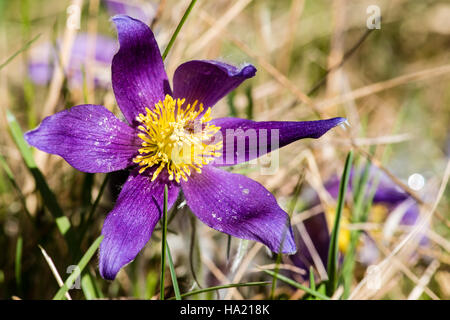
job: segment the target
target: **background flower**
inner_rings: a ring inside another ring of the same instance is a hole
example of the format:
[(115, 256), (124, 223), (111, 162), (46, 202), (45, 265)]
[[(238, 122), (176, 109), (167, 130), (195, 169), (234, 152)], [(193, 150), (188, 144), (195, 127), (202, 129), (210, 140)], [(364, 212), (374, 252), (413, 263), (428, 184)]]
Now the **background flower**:
[[(396, 213), (396, 220), (390, 229), (395, 230), (400, 226), (412, 226), (419, 220), (419, 206), (407, 193), (400, 188), (382, 172), (375, 167), (371, 167), (366, 188), (365, 203), (369, 202), (371, 189), (376, 186), (368, 218), (370, 222), (385, 224), (390, 214)], [(326, 270), (327, 266), (331, 230), (335, 217), (335, 207), (324, 207), (322, 211), (302, 221), (305, 229), (293, 227), (298, 249), (297, 253), (288, 257), (293, 264), (309, 273), (311, 265), (315, 270)], [(358, 262), (367, 265), (376, 263), (380, 256), (378, 248), (370, 233), (362, 232), (357, 252)], [(343, 215), (339, 241), (339, 247), (342, 262), (350, 242), (350, 233), (348, 226), (351, 220), (351, 209), (345, 208)], [(356, 182), (361, 180), (362, 170), (352, 168), (350, 175), (347, 196), (347, 203), (351, 203)], [(333, 176), (324, 185), (327, 192), (336, 200), (339, 194), (340, 177)], [(319, 198), (316, 194), (309, 207), (322, 206)], [(426, 245), (427, 239), (423, 236), (421, 243)], [(308, 280), (307, 276), (301, 279)]]
[(129, 1), (121, 0), (102, 0), (111, 16), (122, 14), (127, 15), (131, 17), (139, 20), (143, 22), (148, 25), (150, 24), (156, 13), (156, 3), (149, 1), (139, 1), (127, 0)]
[[(70, 86), (77, 88), (81, 88), (83, 84), (83, 68), (90, 67), (94, 78), (95, 84), (102, 87), (106, 87), (110, 86), (110, 66), (114, 55), (119, 47), (114, 39), (100, 35), (96, 35), (93, 42), (91, 42), (87, 33), (81, 33), (76, 36), (71, 53), (70, 60), (66, 68), (65, 73), (68, 79)], [(52, 77), (55, 66), (58, 61), (59, 48), (61, 43), (58, 39), (55, 46), (47, 42), (41, 44), (33, 48), (28, 66), (28, 72), (31, 80), (37, 84), (41, 85), (45, 85), (49, 83)], [(89, 61), (90, 59), (91, 45), (94, 51), (93, 61)]]

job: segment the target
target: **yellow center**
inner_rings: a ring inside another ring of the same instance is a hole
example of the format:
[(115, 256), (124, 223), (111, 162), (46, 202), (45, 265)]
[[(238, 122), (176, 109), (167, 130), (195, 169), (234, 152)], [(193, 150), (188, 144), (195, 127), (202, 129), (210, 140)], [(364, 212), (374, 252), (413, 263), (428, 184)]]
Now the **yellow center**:
[[(341, 252), (346, 253), (348, 249), (350, 242), (350, 230), (348, 229), (349, 221), (348, 217), (350, 214), (349, 209), (345, 206), (341, 219), (341, 225), (342, 227), (339, 233), (338, 244), (339, 249)], [(325, 209), (326, 216), (328, 223), (330, 231), (331, 231), (336, 215), (336, 209), (332, 207), (329, 207)]]
[[(350, 230), (349, 229), (350, 221), (349, 217), (351, 216), (350, 210), (348, 207), (344, 207), (343, 214), (341, 219), (342, 227), (339, 233), (338, 244), (340, 252), (346, 253), (349, 247), (351, 236)], [(388, 209), (385, 205), (381, 204), (373, 204), (370, 211), (371, 219), (374, 222), (380, 223), (385, 220), (388, 213)], [(336, 215), (336, 208), (330, 207), (325, 209), (326, 216), (330, 231), (334, 222)]]
[(141, 132), (137, 135), (143, 142), (138, 154), (132, 161), (142, 167), (138, 173), (142, 173), (148, 168), (158, 165), (152, 176), (153, 182), (162, 170), (166, 167), (170, 179), (179, 182), (181, 177), (185, 182), (191, 174), (191, 169), (201, 174), (201, 168), (212, 161), (216, 157), (221, 156), (222, 141), (211, 142), (211, 139), (221, 128), (208, 123), (212, 120), (210, 107), (203, 113), (204, 109), (202, 103), (197, 107), (198, 101), (183, 107), (185, 99), (173, 99), (170, 95), (166, 95), (164, 101), (159, 101), (152, 110), (146, 108), (146, 114), (141, 114), (135, 119), (142, 124), (137, 127)]

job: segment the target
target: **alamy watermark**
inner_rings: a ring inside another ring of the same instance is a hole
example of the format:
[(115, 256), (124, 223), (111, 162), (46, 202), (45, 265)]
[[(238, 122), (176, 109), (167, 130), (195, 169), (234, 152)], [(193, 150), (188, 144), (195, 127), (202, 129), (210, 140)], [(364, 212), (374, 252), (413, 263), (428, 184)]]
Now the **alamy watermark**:
[(369, 16), (366, 21), (366, 25), (368, 29), (372, 30), (373, 29), (381, 29), (381, 10), (379, 6), (375, 5), (371, 5), (367, 7), (366, 12)]
[[(224, 132), (220, 130), (205, 141), (202, 142), (209, 145), (220, 145), (213, 150), (217, 155), (213, 160), (215, 165), (222, 166), (229, 166), (246, 163), (252, 166), (258, 166), (261, 175), (271, 175), (275, 174), (279, 167), (279, 160), (280, 134), (279, 129), (269, 129), (263, 128), (259, 129), (249, 128), (245, 129), (239, 128), (237, 129), (225, 129)], [(181, 151), (179, 148), (173, 148), (170, 157), (175, 163), (192, 164), (199, 161), (199, 157), (211, 158), (210, 153), (202, 154), (202, 146), (195, 143), (184, 143)], [(193, 131), (193, 136), (202, 135), (201, 128), (194, 126)]]
[(80, 268), (76, 265), (69, 265), (66, 270), (66, 273), (71, 274), (75, 273), (78, 274), (78, 275), (75, 280), (71, 287), (68, 289), (81, 289), (81, 280), (80, 276), (81, 272)]
[(66, 23), (66, 27), (71, 30), (79, 30), (80, 28), (81, 14), (81, 10), (80, 6), (76, 4), (73, 4), (68, 7), (66, 11), (68, 16), (67, 19)]

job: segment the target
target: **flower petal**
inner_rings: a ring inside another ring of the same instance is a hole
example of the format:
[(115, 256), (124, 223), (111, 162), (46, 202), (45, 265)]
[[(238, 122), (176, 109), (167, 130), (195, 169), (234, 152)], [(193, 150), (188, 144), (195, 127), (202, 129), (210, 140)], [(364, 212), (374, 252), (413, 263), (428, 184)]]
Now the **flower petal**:
[[(70, 55), (70, 60), (65, 69), (65, 73), (68, 78), (70, 86), (81, 87), (83, 83), (84, 74), (83, 76), (82, 68), (89, 65), (95, 84), (104, 87), (109, 87), (111, 81), (110, 70), (111, 61), (118, 48), (118, 44), (115, 39), (97, 34), (91, 40), (91, 35), (84, 33), (79, 33), (74, 40), (73, 46)], [(55, 64), (58, 63), (58, 53), (55, 47), (61, 47), (61, 39), (56, 39), (56, 46), (49, 42), (44, 43), (34, 48), (31, 53), (28, 68), (28, 72), (31, 80), (40, 85), (44, 85), (51, 81)]]
[(271, 193), (258, 183), (242, 175), (227, 172), (211, 166), (202, 167), (202, 173), (193, 173), (187, 182), (182, 182), (182, 189), (188, 205), (200, 220), (212, 228), (239, 238), (258, 241), (266, 245), (274, 252), (278, 252), (283, 241), (282, 253), (294, 253), (296, 249), (288, 216), (279, 206)]
[[(295, 266), (305, 270), (309, 276), (309, 272), (310, 266), (321, 267), (322, 269), (326, 269), (327, 264), (330, 239), (326, 218), (324, 213), (319, 213), (303, 221), (304, 226), (304, 230), (306, 230), (307, 234), (302, 233), (300, 227), (294, 227), (294, 233), (298, 250), (294, 255), (289, 256), (289, 258)], [(314, 261), (313, 257), (315, 254), (321, 259)], [(321, 266), (317, 266), (316, 263), (321, 263)], [(312, 244), (312, 247), (308, 246)], [(316, 252), (311, 252), (312, 250)]]
[(175, 98), (186, 98), (186, 105), (197, 100), (204, 105), (205, 108), (214, 106), (217, 102), (231, 91), (237, 87), (245, 80), (254, 76), (256, 72), (256, 68), (251, 65), (247, 65), (240, 69), (234, 66), (222, 62), (203, 60), (193, 60), (180, 65), (175, 71), (173, 80), (174, 94)]
[(30, 78), (35, 84), (42, 85), (46, 85), (51, 80), (53, 72), (53, 65), (52, 65), (47, 62), (32, 62), (28, 64), (28, 74)]
[(376, 262), (379, 258), (380, 254), (379, 250), (375, 242), (369, 235), (365, 233), (361, 233), (360, 238), (361, 236), (360, 243), (357, 254), (358, 256), (358, 261), (362, 264), (368, 266), (376, 263)]
[(275, 121), (259, 122), (237, 118), (219, 118), (211, 120), (211, 123), (221, 128), (218, 134), (218, 139), (223, 138), (223, 143), (222, 156), (215, 160), (214, 165), (219, 166), (228, 166), (252, 160), (281, 147), (303, 138), (318, 138), (334, 127), (344, 122), (346, 118), (334, 118), (325, 120), (309, 121)]
[(178, 194), (179, 188), (162, 175), (152, 183), (151, 180), (151, 175), (138, 174), (136, 169), (129, 177), (124, 185), (114, 208), (109, 214), (105, 220), (102, 231), (104, 238), (100, 246), (99, 270), (102, 277), (110, 280), (114, 279), (119, 270), (126, 264), (132, 261), (149, 240), (156, 224), (161, 217), (163, 206), (163, 201), (164, 185), (168, 184), (168, 207), (172, 206), (176, 199)]
[[(407, 193), (394, 183), (389, 176), (376, 167), (370, 167), (369, 172), (368, 180), (366, 188), (366, 196), (370, 196), (369, 195), (375, 184), (376, 184), (376, 190), (373, 196), (373, 204), (386, 204), (392, 207), (404, 201), (410, 197)], [(325, 182), (325, 188), (334, 199), (337, 199), (339, 193), (340, 177), (336, 175), (334, 175)], [(354, 184), (355, 182), (359, 183), (360, 179), (362, 179), (363, 171), (362, 169), (352, 167), (349, 180), (347, 196), (351, 197), (350, 192), (355, 188)], [(316, 202), (319, 202), (318, 197)]]
[(44, 119), (39, 127), (25, 134), (25, 138), (29, 144), (45, 152), (61, 156), (73, 167), (81, 171), (94, 173), (109, 172), (123, 169), (132, 164), (132, 158), (137, 153), (139, 142), (135, 130), (122, 122), (103, 106), (91, 105), (81, 105), (57, 113)]
[(118, 15), (112, 18), (117, 28), (120, 47), (112, 62), (112, 84), (115, 96), (119, 106), (126, 119), (130, 124), (134, 122), (137, 115), (144, 112), (146, 107), (152, 108), (159, 101), (164, 99), (166, 93), (170, 94), (171, 90), (157, 43), (152, 32), (149, 27), (140, 21), (124, 15)]
[(154, 18), (156, 14), (157, 8), (157, 4), (149, 2), (133, 3), (134, 2), (128, 3), (122, 0), (103, 0), (110, 15), (125, 14), (141, 21), (148, 25)]

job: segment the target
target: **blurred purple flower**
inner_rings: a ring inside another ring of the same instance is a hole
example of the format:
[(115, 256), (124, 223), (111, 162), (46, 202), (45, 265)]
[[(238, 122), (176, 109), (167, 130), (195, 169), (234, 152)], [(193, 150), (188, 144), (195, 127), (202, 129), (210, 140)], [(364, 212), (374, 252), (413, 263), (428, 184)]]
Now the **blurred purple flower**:
[[(329, 215), (327, 209), (320, 213), (308, 218), (303, 221), (306, 232), (302, 235), (298, 228), (294, 227), (294, 234), (298, 250), (296, 254), (289, 256), (290, 261), (298, 267), (305, 270), (309, 275), (309, 270), (311, 266), (317, 269), (325, 270), (327, 265), (329, 245), (330, 241), (330, 232), (329, 223), (333, 223), (333, 221), (327, 221), (328, 218), (334, 219), (334, 208), (330, 208)], [(400, 213), (399, 224), (405, 226), (412, 226), (418, 221), (419, 215), (419, 208), (416, 202), (404, 191), (400, 188), (388, 177), (378, 169), (371, 167), (369, 173), (369, 178), (366, 190), (366, 199), (373, 184), (378, 179), (378, 184), (373, 199), (372, 207), (370, 213), (372, 220), (380, 222), (396, 210)], [(362, 233), (360, 238), (361, 242), (358, 252), (358, 260), (362, 263), (368, 265), (376, 262), (379, 256), (379, 252), (373, 239), (366, 233)], [(325, 183), (325, 188), (334, 199), (338, 198), (339, 192), (340, 178), (335, 176)], [(341, 253), (345, 254), (345, 250), (350, 240), (350, 231), (344, 228), (340, 230), (339, 247)], [(356, 174), (361, 175), (362, 173), (353, 168), (350, 174), (347, 197), (352, 196), (351, 192), (354, 188), (353, 184)], [(310, 205), (313, 207), (320, 204), (318, 197), (316, 196)], [(349, 222), (348, 217), (346, 217), (344, 212), (343, 220), (344, 224)], [(422, 243), (426, 243), (426, 238), (422, 238)], [(304, 280), (308, 280), (307, 276)]]
[[(95, 84), (100, 86), (107, 87), (110, 83), (110, 67), (113, 56), (117, 52), (118, 46), (115, 40), (111, 38), (99, 35), (95, 36), (92, 46), (96, 48), (92, 57), (94, 61), (88, 61), (90, 58), (90, 43), (89, 34), (83, 33), (77, 35), (74, 41), (69, 63), (67, 65), (65, 72), (69, 81), (69, 85), (75, 87), (81, 87), (83, 82), (82, 68), (89, 66), (94, 78)], [(35, 84), (45, 85), (49, 83), (53, 75), (54, 66), (58, 63), (58, 56), (56, 48), (50, 43), (44, 43), (36, 47), (32, 52), (30, 61), (28, 65), (28, 72), (31, 79)], [(60, 41), (58, 41), (56, 46), (60, 46)]]
[[(275, 252), (294, 253), (296, 249), (288, 216), (279, 206), (271, 193), (258, 183), (242, 175), (220, 170), (218, 166), (228, 166), (254, 159), (252, 145), (246, 135), (247, 129), (255, 132), (257, 157), (302, 138), (317, 138), (346, 119), (340, 118), (307, 122), (280, 121), (258, 122), (235, 118), (210, 119), (211, 108), (220, 99), (256, 73), (255, 67), (249, 64), (239, 68), (217, 61), (189, 61), (179, 66), (174, 74), (172, 92), (157, 43), (150, 28), (140, 21), (120, 14), (112, 19), (116, 25), (120, 47), (112, 62), (112, 85), (117, 102), (128, 124), (122, 122), (102, 105), (80, 105), (45, 118), (37, 129), (24, 134), (28, 143), (46, 152), (59, 155), (75, 168), (83, 172), (102, 173), (130, 168), (130, 174), (121, 191), (115, 206), (104, 222), (102, 233), (104, 237), (100, 247), (99, 269), (102, 277), (112, 280), (123, 266), (133, 260), (150, 238), (154, 228), (161, 217), (164, 185), (168, 185), (168, 206), (173, 205), (181, 189), (192, 212), (203, 222), (210, 227), (233, 236), (261, 242)], [(244, 153), (234, 152), (235, 138), (229, 131), (236, 132), (246, 142)], [(261, 136), (264, 130), (279, 133), (277, 145), (268, 144)]]
[(147, 0), (143, 1), (119, 0), (103, 0), (109, 12), (112, 16), (121, 14), (126, 15), (141, 21), (148, 25), (153, 19), (156, 13), (156, 5), (153, 3), (151, 3)]

